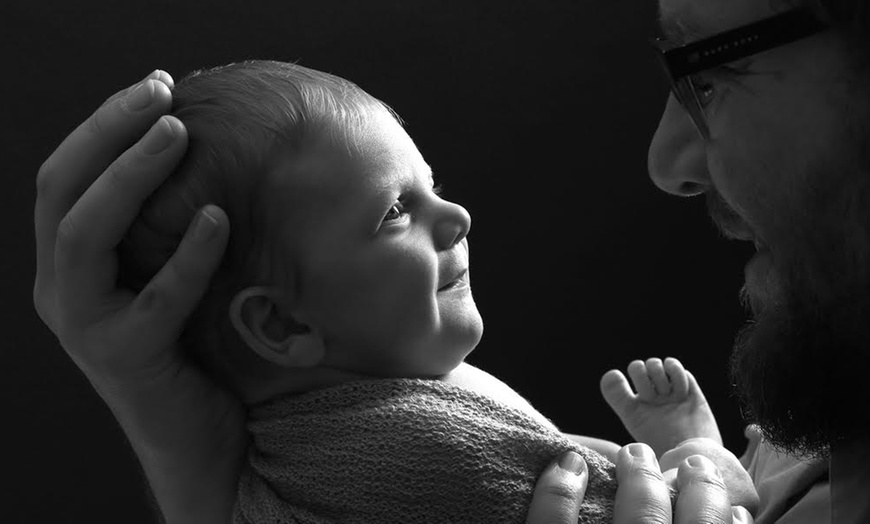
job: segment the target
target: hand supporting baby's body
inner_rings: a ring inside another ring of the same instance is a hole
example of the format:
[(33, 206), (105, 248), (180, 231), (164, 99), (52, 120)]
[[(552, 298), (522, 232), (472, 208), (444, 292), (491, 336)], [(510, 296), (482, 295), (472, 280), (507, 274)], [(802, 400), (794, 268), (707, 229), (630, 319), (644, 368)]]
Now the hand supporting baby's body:
[[(676, 489), (676, 481), (679, 465), (693, 455), (703, 455), (715, 464), (724, 479), (732, 505), (742, 506), (754, 514), (758, 507), (758, 497), (750, 476), (737, 457), (724, 447), (713, 415), (694, 377), (674, 359), (668, 359), (660, 368), (669, 375), (672, 386), (670, 395), (652, 395), (659, 404), (634, 406), (633, 415), (644, 414), (631, 421), (633, 438), (651, 445), (659, 458), (659, 465), (668, 485)], [(461, 386), (509, 405), (537, 418), (543, 416), (515, 391), (494, 376), (472, 366), (463, 365), (443, 379), (447, 382)], [(612, 442), (586, 436), (566, 435), (571, 439), (608, 457), (614, 462), (620, 446)], [(638, 389), (650, 393), (652, 388), (645, 388), (642, 382), (644, 376), (662, 381), (656, 372), (658, 367), (655, 362), (649, 368), (632, 365), (629, 372)], [(606, 383), (611, 387), (605, 395), (609, 402), (616, 402), (620, 409), (617, 414), (625, 413), (626, 406), (619, 402), (632, 402), (631, 399), (619, 397), (619, 376), (615, 372), (607, 375)], [(659, 408), (667, 413), (649, 413)], [(676, 442), (669, 449), (662, 448), (672, 442)], [(644, 400), (633, 399), (640, 404)]]
[(664, 361), (654, 358), (645, 361), (633, 361), (626, 370), (637, 392), (633, 392), (627, 378), (618, 370), (608, 371), (601, 379), (601, 391), (607, 402), (620, 418), (632, 437), (651, 446), (659, 458), (660, 467), (667, 483), (673, 487), (679, 465), (692, 455), (703, 455), (716, 465), (724, 479), (732, 505), (742, 506), (754, 514), (759, 507), (759, 499), (751, 478), (736, 455), (725, 448), (712, 411), (694, 377), (677, 359), (669, 358)]
[(750, 513), (755, 514), (759, 506), (759, 497), (750, 476), (737, 457), (723, 446), (711, 439), (701, 437), (688, 439), (661, 455), (659, 463), (666, 482), (673, 486), (677, 475), (677, 469), (682, 462), (693, 455), (702, 455), (712, 461), (717, 467), (723, 478), (729, 494), (731, 505), (742, 506), (747, 509)]

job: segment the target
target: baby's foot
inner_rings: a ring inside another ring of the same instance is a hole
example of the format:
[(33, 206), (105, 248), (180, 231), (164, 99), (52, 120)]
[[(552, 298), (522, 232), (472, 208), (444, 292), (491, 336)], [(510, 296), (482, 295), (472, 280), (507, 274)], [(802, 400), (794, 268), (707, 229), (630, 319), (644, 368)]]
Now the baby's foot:
[(646, 362), (638, 360), (631, 362), (628, 368), (628, 374), (637, 392), (633, 392), (625, 376), (619, 370), (611, 370), (604, 374), (600, 383), (601, 391), (606, 401), (619, 417), (632, 437), (651, 446), (659, 456), (686, 439), (699, 437), (708, 438), (722, 445), (722, 440), (713, 414), (693, 375), (676, 359), (668, 358), (663, 362), (657, 358), (650, 358)]

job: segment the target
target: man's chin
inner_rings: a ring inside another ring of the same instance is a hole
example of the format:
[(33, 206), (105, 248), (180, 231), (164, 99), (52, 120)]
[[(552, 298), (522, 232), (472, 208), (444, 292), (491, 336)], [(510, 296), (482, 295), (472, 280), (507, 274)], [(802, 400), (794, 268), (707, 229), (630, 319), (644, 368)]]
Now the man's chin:
[(825, 431), (818, 431), (828, 424), (817, 419), (819, 412), (816, 407), (805, 404), (816, 400), (810, 395), (806, 395), (806, 391), (814, 389), (811, 382), (802, 377), (804, 370), (794, 368), (787, 357), (771, 346), (769, 328), (762, 319), (745, 325), (738, 334), (731, 360), (730, 370), (745, 422), (758, 425), (767, 441), (776, 448), (789, 454), (801, 456), (823, 456), (827, 454), (828, 440)]
[(865, 369), (870, 340), (866, 328), (855, 331), (854, 327), (864, 325), (862, 318), (870, 309), (866, 308), (866, 299), (842, 301), (837, 305), (800, 302), (793, 295), (775, 303), (760, 300), (749, 291), (745, 292), (752, 307), (754, 320), (745, 326), (737, 336), (731, 361), (731, 377), (748, 423), (758, 424), (768, 442), (782, 451), (799, 456), (827, 456), (831, 444), (861, 432), (868, 422), (863, 407), (857, 411), (850, 410), (851, 405), (860, 405), (868, 398), (861, 371)]

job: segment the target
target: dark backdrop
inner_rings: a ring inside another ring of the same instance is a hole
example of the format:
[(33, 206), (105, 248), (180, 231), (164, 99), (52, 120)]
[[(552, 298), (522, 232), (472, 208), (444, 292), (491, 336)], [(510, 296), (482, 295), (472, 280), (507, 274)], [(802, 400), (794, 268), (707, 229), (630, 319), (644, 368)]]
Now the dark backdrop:
[(745, 316), (736, 299), (749, 249), (721, 240), (706, 217), (703, 199), (682, 200), (657, 191), (646, 172), (646, 150), (668, 93), (646, 41), (654, 32), (655, 6), (652, 0), (449, 2), (407, 0), (250, 2), (220, 5), (215, 2), (31, 2), (9, 1), (0, 6), (3, 46), (3, 176), (2, 327), (6, 336), (0, 356), (0, 383), (3, 389), (2, 445), (5, 487), (0, 493), (5, 523), (49, 522), (62, 515), (64, 522), (152, 522), (136, 462), (113, 418), (34, 313), (31, 296), (34, 256), (32, 216), (35, 173), (55, 145), (109, 95), (160, 66), (179, 79), (192, 69), (250, 58), (289, 60), (349, 78), (396, 108), (451, 199), (464, 204), (473, 216), (471, 240), (475, 296), (486, 323), (484, 339), (469, 361), (504, 379), (565, 430), (624, 442), (628, 437), (597, 391), (602, 372), (648, 356), (676, 356), (697, 374), (718, 416), (728, 446), (743, 450), (738, 408), (730, 394), (725, 370), (731, 342)]

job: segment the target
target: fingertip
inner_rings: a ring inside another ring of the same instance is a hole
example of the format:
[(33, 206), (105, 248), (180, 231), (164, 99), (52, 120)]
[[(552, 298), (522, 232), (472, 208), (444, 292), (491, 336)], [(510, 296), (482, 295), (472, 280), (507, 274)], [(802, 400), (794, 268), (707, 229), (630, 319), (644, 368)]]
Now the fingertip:
[(645, 362), (641, 360), (635, 360), (630, 362), (627, 368), (627, 373), (633, 382), (640, 380), (647, 380), (647, 367)]
[(588, 479), (586, 464), (582, 457), (573, 451), (567, 451), (555, 459), (540, 476), (535, 486), (532, 500), (526, 520), (527, 524), (550, 523), (576, 523), (579, 515), (580, 504), (585, 495)]
[(174, 87), (174, 80), (171, 75), (167, 72), (160, 69), (156, 69), (145, 78), (150, 79), (158, 80), (171, 89)]
[(148, 80), (154, 84), (154, 97), (157, 102), (162, 103), (171, 102), (172, 98), (172, 94), (171, 90), (174, 86), (174, 84), (171, 85), (159, 79), (152, 79)]
[(664, 360), (663, 364), (666, 370), (670, 371), (673, 370), (677, 371), (683, 369), (682, 363), (677, 359), (673, 357), (668, 357)]
[(652, 380), (656, 381), (664, 377), (664, 368), (663, 363), (661, 359), (656, 357), (648, 359), (645, 363), (645, 367), (647, 376)]
[(644, 361), (638, 359), (630, 362), (627, 369), (630, 373), (632, 370), (640, 372), (644, 371), (646, 365)]
[(620, 416), (624, 415), (626, 410), (635, 397), (627, 378), (619, 370), (612, 370), (603, 375), (600, 384), (600, 391), (602, 396), (610, 407)]
[(679, 465), (677, 478), (679, 487), (681, 490), (691, 483), (698, 482), (702, 482), (719, 486), (724, 488), (724, 481), (721, 472), (714, 462), (702, 455), (696, 454), (688, 457)]
[(210, 204), (203, 207), (195, 216), (190, 227), (188, 235), (191, 240), (198, 244), (209, 244), (227, 237), (228, 229), (228, 221), (225, 212), (217, 206)]
[(187, 139), (187, 131), (185, 126), (183, 122), (175, 116), (167, 114), (162, 116), (161, 118), (166, 121), (171, 128), (174, 136), (176, 140)]
[(618, 451), (617, 456), (616, 471), (617, 479), (630, 477), (639, 470), (646, 474), (661, 480), (661, 473), (655, 453), (648, 445), (640, 442), (636, 442), (625, 445)]
[(677, 474), (677, 486), (679, 494), (676, 504), (677, 513), (683, 515), (703, 515), (708, 516), (710, 522), (727, 522), (727, 516), (731, 512), (732, 508), (728, 492), (719, 470), (712, 461), (701, 455), (693, 455), (688, 457), (680, 464)]
[(560, 468), (577, 476), (583, 476), (587, 474), (587, 465), (584, 459), (578, 454), (572, 451), (568, 451), (558, 458), (557, 464)]
[(632, 443), (621, 448), (617, 454), (616, 474), (618, 487), (614, 504), (614, 522), (667, 522), (671, 513), (671, 495), (653, 451), (648, 445), (641, 443)]
[(732, 506), (732, 520), (733, 524), (752, 524), (754, 521), (753, 517), (747, 509), (741, 506)]
[(599, 385), (603, 393), (605, 389), (608, 389), (621, 382), (621, 380), (624, 376), (622, 372), (616, 369), (610, 369), (603, 374), (600, 379)]
[(689, 370), (685, 370), (685, 374), (687, 386), (688, 391), (693, 392), (697, 394), (701, 393), (700, 387), (695, 377)]
[(653, 397), (655, 393), (653, 385), (646, 362), (638, 360), (631, 362), (628, 368), (628, 374), (635, 389), (639, 397), (643, 400), (649, 400)]
[(216, 221), (223, 227), (228, 224), (228, 218), (225, 211), (217, 205), (213, 204), (207, 204), (201, 208), (200, 212), (206, 213)]
[(651, 464), (656, 462), (656, 458), (655, 453), (649, 445), (641, 442), (635, 442), (624, 446), (629, 456), (636, 460)]

